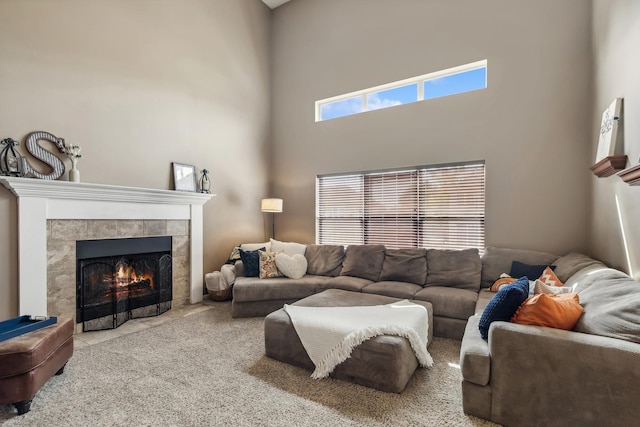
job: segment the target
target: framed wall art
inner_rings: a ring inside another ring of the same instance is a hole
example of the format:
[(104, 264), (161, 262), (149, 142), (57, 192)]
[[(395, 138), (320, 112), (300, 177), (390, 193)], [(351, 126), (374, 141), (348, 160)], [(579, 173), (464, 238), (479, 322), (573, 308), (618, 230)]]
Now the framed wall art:
[(191, 165), (173, 162), (172, 164), (173, 174), (174, 190), (178, 191), (195, 192), (196, 190), (196, 179), (195, 166)]
[(599, 134), (599, 138), (595, 163), (599, 162), (607, 157), (615, 155), (616, 143), (622, 104), (622, 98), (616, 98), (605, 110), (602, 115), (602, 119)]

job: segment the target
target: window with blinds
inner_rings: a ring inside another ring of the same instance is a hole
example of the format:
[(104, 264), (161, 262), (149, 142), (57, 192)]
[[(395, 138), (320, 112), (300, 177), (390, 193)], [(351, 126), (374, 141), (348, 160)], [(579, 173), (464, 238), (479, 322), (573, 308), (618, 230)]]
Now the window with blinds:
[(423, 167), (399, 170), (319, 176), (317, 182), (316, 241), (320, 244), (383, 244), (390, 248), (414, 248), (418, 247), (448, 249), (484, 248), (485, 200), (485, 162), (466, 164)]

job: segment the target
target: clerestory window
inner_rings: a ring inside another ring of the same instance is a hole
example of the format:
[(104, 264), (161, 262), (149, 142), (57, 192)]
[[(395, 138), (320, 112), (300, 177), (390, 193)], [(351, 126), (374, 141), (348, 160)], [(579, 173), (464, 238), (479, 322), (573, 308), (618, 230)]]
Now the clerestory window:
[(487, 60), (475, 62), (382, 85), (320, 100), (315, 102), (315, 118), (317, 122), (409, 103), (437, 98), (487, 88)]

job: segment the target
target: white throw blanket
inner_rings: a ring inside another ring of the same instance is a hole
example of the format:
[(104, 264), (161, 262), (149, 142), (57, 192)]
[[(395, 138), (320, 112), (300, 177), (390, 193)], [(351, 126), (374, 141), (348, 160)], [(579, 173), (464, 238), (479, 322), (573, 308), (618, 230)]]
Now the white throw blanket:
[(403, 300), (386, 305), (347, 307), (312, 307), (285, 305), (284, 309), (288, 314), (303, 345), (316, 368), (312, 375), (315, 379), (327, 377), (336, 366), (348, 358), (354, 348), (370, 338), (381, 335), (391, 335), (404, 337), (409, 341), (421, 367), (431, 367), (434, 363), (427, 349), (428, 331), (429, 326), (427, 311), (423, 306)]

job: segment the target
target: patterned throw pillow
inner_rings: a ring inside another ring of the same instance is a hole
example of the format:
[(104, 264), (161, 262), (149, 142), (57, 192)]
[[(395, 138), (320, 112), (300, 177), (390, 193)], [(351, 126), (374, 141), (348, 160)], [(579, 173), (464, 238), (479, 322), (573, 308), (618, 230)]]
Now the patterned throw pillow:
[(573, 329), (583, 312), (583, 308), (579, 303), (579, 297), (577, 293), (566, 293), (564, 294), (539, 294), (529, 298), (518, 308), (511, 321), (515, 323), (529, 325), (542, 326), (567, 330)]
[(496, 321), (509, 321), (521, 304), (527, 299), (529, 291), (529, 282), (527, 277), (522, 277), (516, 281), (507, 285), (500, 290), (489, 302), (486, 306), (479, 322), (479, 330), (482, 338), (487, 340), (490, 324)]
[[(245, 277), (258, 277), (260, 272), (259, 263), (259, 250), (249, 251), (245, 251), (241, 249), (239, 251), (244, 267)], [(260, 249), (265, 251), (265, 248)]]
[(278, 269), (276, 263), (276, 252), (274, 252), (259, 250), (259, 275), (260, 279), (273, 278), (278, 277), (282, 277), (282, 275)]
[(551, 267), (547, 266), (543, 272), (540, 276), (538, 280), (539, 280), (546, 285), (551, 286), (561, 287), (565, 285), (559, 280), (559, 279), (556, 275)]
[(231, 252), (227, 261), (228, 264), (234, 264), (236, 261), (241, 260), (240, 253), (240, 246), (238, 245), (239, 246), (235, 246)]

